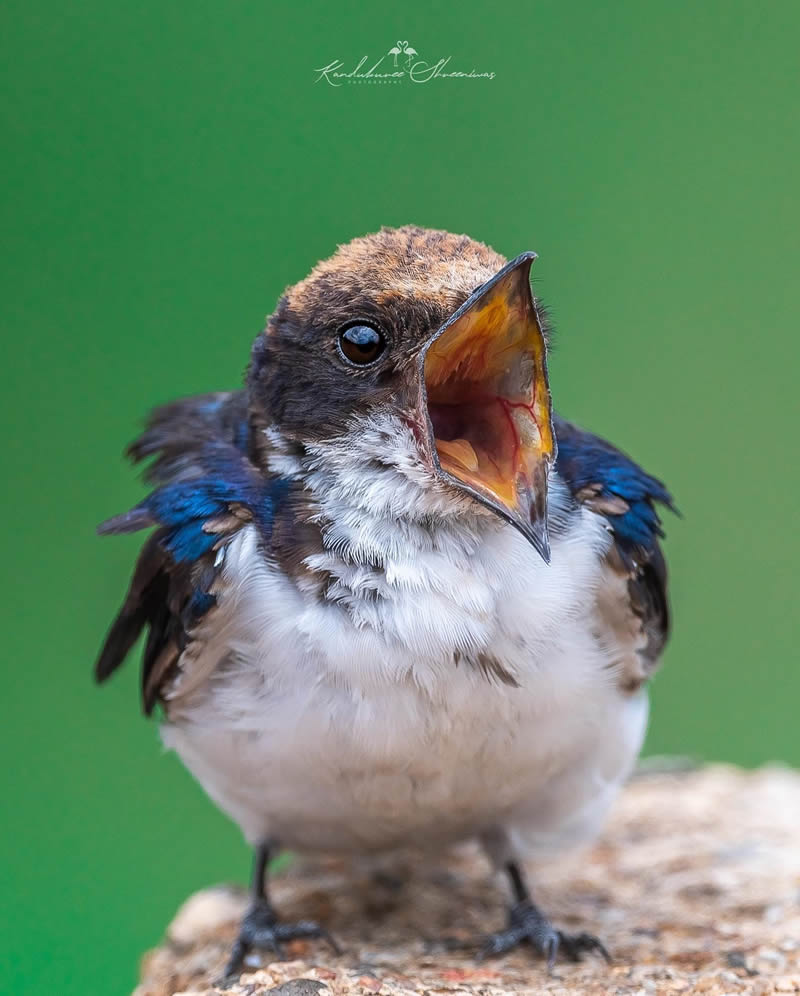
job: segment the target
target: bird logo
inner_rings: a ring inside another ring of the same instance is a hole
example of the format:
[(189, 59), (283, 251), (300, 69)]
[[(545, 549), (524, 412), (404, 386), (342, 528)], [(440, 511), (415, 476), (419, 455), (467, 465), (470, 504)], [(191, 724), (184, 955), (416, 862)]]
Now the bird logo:
[(392, 55), (394, 60), (394, 66), (398, 68), (398, 56), (406, 56), (406, 68), (409, 69), (412, 62), (412, 58), (418, 54), (417, 50), (410, 46), (408, 40), (402, 41), (398, 40), (393, 47), (389, 50), (388, 54)]

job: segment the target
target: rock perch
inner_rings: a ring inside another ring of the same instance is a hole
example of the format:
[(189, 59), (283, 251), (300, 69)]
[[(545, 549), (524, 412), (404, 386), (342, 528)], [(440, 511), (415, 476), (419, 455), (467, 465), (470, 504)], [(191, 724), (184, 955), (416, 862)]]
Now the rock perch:
[(593, 957), (577, 965), (559, 963), (552, 974), (526, 949), (480, 965), (473, 957), (479, 938), (504, 922), (503, 883), (491, 879), (485, 860), (469, 845), (440, 859), (406, 853), (370, 865), (339, 860), (299, 860), (273, 883), (273, 898), (283, 917), (315, 917), (329, 928), (344, 950), (338, 958), (321, 942), (291, 942), (290, 961), (275, 962), (269, 954), (251, 957), (239, 983), (226, 989), (215, 986), (247, 902), (243, 891), (222, 885), (190, 896), (169, 927), (164, 945), (145, 955), (136, 996), (158, 996), (274, 993), (278, 996), (391, 996), (451, 994), (615, 994), (732, 993), (765, 994), (800, 992), (800, 773), (772, 765), (753, 772), (717, 765), (689, 771), (642, 770), (625, 789), (599, 842), (589, 851), (564, 855), (536, 872), (537, 896), (558, 926), (595, 932), (607, 943), (615, 962), (610, 966)]

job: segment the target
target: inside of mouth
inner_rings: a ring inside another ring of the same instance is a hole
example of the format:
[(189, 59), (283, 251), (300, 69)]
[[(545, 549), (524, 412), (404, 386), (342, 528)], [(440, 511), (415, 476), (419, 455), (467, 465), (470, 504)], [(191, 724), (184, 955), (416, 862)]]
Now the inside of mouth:
[(505, 503), (513, 502), (517, 478), (521, 468), (522, 448), (518, 423), (520, 410), (530, 407), (529, 399), (507, 397), (491, 379), (477, 380), (460, 377), (457, 372), (440, 381), (434, 376), (426, 377), (429, 414), (440, 464), (445, 471), (480, 491), (489, 492), (498, 500)]

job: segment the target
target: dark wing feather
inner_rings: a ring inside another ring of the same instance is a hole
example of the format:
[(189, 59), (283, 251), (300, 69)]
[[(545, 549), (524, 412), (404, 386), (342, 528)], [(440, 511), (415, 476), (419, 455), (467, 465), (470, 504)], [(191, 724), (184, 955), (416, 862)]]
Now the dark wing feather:
[(99, 683), (106, 680), (115, 670), (133, 647), (143, 629), (155, 618), (159, 606), (163, 601), (164, 564), (166, 556), (159, 544), (157, 535), (153, 535), (146, 542), (140, 554), (124, 603), (109, 631), (95, 666), (95, 676)]
[(124, 603), (110, 629), (97, 661), (94, 674), (99, 682), (106, 680), (122, 663), (143, 631), (147, 631), (142, 664), (143, 710), (149, 715), (175, 670), (199, 623), (213, 610), (217, 600), (216, 552), (244, 523), (253, 522), (268, 542), (275, 505), (286, 492), (285, 482), (264, 477), (248, 458), (247, 406), (243, 391), (185, 399), (158, 409), (150, 416), (144, 432), (127, 450), (134, 462), (152, 458), (145, 477), (157, 487), (133, 509), (106, 521), (98, 528), (101, 534), (133, 532), (154, 525), (158, 527), (143, 545)]
[(667, 591), (667, 569), (659, 541), (664, 536), (657, 508), (660, 504), (676, 512), (670, 493), (661, 481), (647, 473), (626, 455), (606, 441), (556, 416), (554, 423), (558, 445), (556, 470), (569, 487), (576, 501), (605, 517), (615, 540), (608, 557), (608, 565), (614, 574), (626, 580), (626, 605), (617, 607), (633, 630), (638, 630), (637, 651), (645, 678), (653, 669), (669, 636), (670, 618)]
[(143, 476), (146, 481), (156, 484), (177, 481), (198, 475), (202, 470), (202, 459), (197, 459), (207, 447), (215, 447), (221, 443), (247, 455), (249, 444), (249, 430), (247, 397), (244, 391), (207, 394), (178, 400), (155, 409), (148, 418), (145, 430), (127, 449), (127, 454), (134, 463), (152, 459)]

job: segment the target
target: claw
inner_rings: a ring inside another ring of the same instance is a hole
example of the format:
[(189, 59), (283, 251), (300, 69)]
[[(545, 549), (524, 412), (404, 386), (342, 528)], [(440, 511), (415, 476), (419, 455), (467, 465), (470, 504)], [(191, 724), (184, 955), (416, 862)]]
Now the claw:
[(488, 957), (506, 953), (524, 942), (531, 944), (546, 960), (548, 972), (552, 972), (558, 955), (562, 952), (569, 961), (579, 961), (584, 953), (594, 952), (600, 954), (608, 963), (612, 961), (607, 950), (599, 939), (588, 933), (571, 934), (555, 929), (547, 918), (530, 902), (519, 902), (510, 909), (508, 927), (490, 936), (479, 953), (478, 960), (482, 961)]
[(250, 950), (254, 948), (273, 951), (281, 961), (286, 957), (283, 943), (296, 939), (311, 939), (318, 938), (325, 941), (336, 955), (342, 954), (340, 948), (330, 933), (324, 928), (312, 921), (302, 921), (292, 924), (280, 923), (271, 907), (264, 899), (256, 902), (244, 917), (240, 930), (221, 980), (226, 982), (239, 977), (246, 957)]
[(552, 974), (558, 954), (560, 942), (560, 935), (554, 932), (545, 943), (543, 953), (546, 957), (547, 968), (548, 974)]
[(579, 961), (583, 953), (598, 953), (609, 965), (613, 960), (604, 944), (594, 935), (584, 932), (572, 935), (559, 932), (562, 948), (569, 959), (573, 961)]

